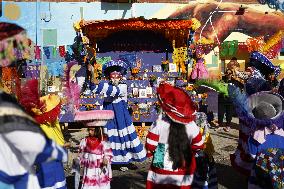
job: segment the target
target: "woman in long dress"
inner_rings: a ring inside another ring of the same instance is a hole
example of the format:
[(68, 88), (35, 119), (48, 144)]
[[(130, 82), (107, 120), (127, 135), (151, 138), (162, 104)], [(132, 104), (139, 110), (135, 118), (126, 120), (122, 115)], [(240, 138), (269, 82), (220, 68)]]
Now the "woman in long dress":
[[(127, 107), (127, 85), (121, 82), (122, 77), (126, 72), (127, 66), (124, 62), (119, 60), (120, 61), (111, 61), (105, 64), (103, 68), (103, 74), (111, 80), (108, 82), (102, 81), (97, 85), (91, 82), (89, 83), (89, 87), (92, 92), (98, 94), (104, 94), (103, 110), (110, 110), (114, 111), (115, 116), (113, 120), (109, 121), (105, 127), (105, 132), (111, 145), (111, 147), (114, 156), (112, 160), (112, 164), (122, 164), (126, 165), (134, 161), (139, 162), (146, 160), (146, 152), (137, 134)], [(121, 170), (123, 171), (127, 170), (127, 167), (122, 167)]]

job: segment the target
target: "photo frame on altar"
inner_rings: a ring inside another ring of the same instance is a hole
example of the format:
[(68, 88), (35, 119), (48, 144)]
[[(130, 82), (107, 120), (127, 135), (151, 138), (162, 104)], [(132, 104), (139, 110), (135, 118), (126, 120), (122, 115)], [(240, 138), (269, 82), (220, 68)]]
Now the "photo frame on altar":
[(146, 87), (146, 95), (148, 98), (152, 97), (153, 92), (152, 87)]
[(138, 97), (139, 95), (139, 89), (137, 88), (133, 88), (132, 91), (133, 97)]
[(139, 98), (147, 98), (146, 89), (139, 89)]
[(175, 86), (176, 80), (176, 78), (174, 77), (168, 77), (167, 82), (174, 86)]
[(152, 69), (154, 73), (155, 72), (162, 72), (162, 66), (160, 65), (153, 65)]
[(173, 63), (169, 63), (169, 72), (177, 72), (177, 65)]
[(56, 86), (48, 86), (48, 92), (51, 93), (56, 92)]

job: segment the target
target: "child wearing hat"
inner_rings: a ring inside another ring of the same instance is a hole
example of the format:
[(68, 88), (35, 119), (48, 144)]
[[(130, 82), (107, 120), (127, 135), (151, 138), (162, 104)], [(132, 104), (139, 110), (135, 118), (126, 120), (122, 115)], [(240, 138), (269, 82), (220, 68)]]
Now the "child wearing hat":
[(106, 124), (106, 120), (112, 119), (114, 115), (112, 111), (105, 110), (107, 111), (94, 110), (94, 111), (77, 112), (75, 115), (75, 121), (83, 121), (88, 129), (88, 136), (82, 139), (80, 143), (79, 156), (80, 163), (84, 170), (83, 178), (82, 183), (82, 189), (110, 189), (110, 182), (112, 177), (111, 162), (113, 156), (110, 144), (107, 140), (107, 137), (104, 136), (102, 127)]
[[(111, 120), (106, 124), (105, 128), (105, 132), (107, 135), (110, 142), (114, 157), (113, 156), (112, 163), (115, 164), (122, 164), (124, 165), (134, 161), (140, 162), (146, 160), (146, 152), (141, 142), (138, 137), (134, 126), (132, 122), (132, 117), (131, 117), (127, 108), (127, 85), (121, 82), (122, 76), (126, 74), (127, 66), (125, 62), (120, 60), (116, 61), (111, 61), (103, 65), (103, 72), (105, 76), (109, 79), (109, 82), (104, 82), (102, 81), (97, 85), (91, 82), (89, 83), (89, 87), (92, 92), (98, 94), (104, 94), (103, 110), (112, 110), (115, 116), (113, 120)], [(123, 166), (121, 170), (125, 172), (128, 168)]]
[(147, 157), (154, 156), (148, 174), (146, 187), (147, 189), (158, 188), (190, 188), (192, 184), (194, 173), (196, 168), (195, 153), (201, 149), (203, 149), (203, 142), (199, 127), (195, 123), (195, 115), (197, 108), (195, 104), (187, 93), (181, 89), (164, 82), (159, 85), (157, 89), (158, 97), (162, 108), (162, 112), (149, 130), (146, 141)]

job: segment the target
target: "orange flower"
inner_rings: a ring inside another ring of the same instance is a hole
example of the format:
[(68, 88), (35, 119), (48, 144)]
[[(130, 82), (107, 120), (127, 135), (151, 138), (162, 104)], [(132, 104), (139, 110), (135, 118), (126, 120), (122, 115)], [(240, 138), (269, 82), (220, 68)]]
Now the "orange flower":
[(208, 97), (208, 94), (207, 93), (203, 93), (202, 95), (202, 99), (203, 97), (204, 99)]

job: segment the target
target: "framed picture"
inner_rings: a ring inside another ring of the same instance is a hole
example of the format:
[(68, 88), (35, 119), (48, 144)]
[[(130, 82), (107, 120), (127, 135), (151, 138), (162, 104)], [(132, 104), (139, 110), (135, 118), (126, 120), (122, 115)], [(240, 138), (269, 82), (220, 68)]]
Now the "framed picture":
[(174, 77), (170, 77), (167, 79), (167, 83), (168, 81), (171, 85), (175, 86), (176, 78)]
[(177, 65), (173, 63), (169, 63), (169, 72), (177, 72)]
[(133, 97), (138, 97), (139, 95), (139, 89), (137, 88), (133, 88), (132, 91)]
[(146, 89), (139, 89), (139, 98), (147, 98)]
[(159, 85), (163, 80), (164, 82), (164, 79), (160, 77), (158, 77), (157, 80), (157, 86), (159, 86)]
[(48, 92), (51, 93), (56, 92), (56, 87), (54, 86), (48, 86)]
[(146, 93), (147, 97), (151, 97), (152, 95), (152, 87), (146, 87)]
[(153, 65), (153, 72), (162, 72), (162, 68), (161, 65)]

